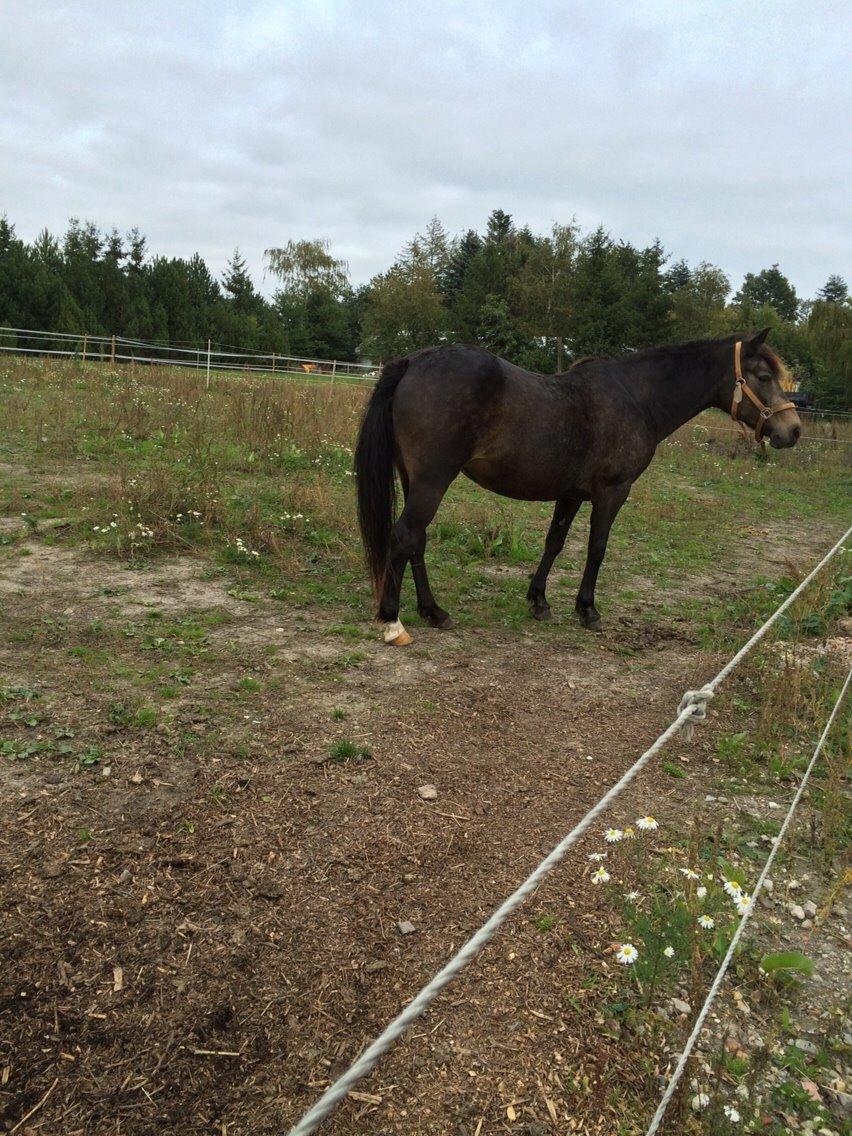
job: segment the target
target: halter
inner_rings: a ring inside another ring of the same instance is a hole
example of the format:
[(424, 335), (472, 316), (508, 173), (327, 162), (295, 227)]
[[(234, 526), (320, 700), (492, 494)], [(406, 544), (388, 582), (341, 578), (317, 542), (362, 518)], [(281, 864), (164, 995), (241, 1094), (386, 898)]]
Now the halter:
[(769, 418), (778, 412), (788, 409), (795, 409), (795, 404), (789, 401), (781, 403), (771, 408), (764, 404), (751, 389), (742, 373), (741, 362), (742, 341), (736, 341), (734, 347), (734, 360), (735, 384), (731, 408), (731, 417), (744, 429), (745, 424), (739, 420), (739, 408), (744, 394), (755, 406), (758, 410), (760, 415), (755, 430), (755, 440), (759, 443), (762, 439), (765, 426)]

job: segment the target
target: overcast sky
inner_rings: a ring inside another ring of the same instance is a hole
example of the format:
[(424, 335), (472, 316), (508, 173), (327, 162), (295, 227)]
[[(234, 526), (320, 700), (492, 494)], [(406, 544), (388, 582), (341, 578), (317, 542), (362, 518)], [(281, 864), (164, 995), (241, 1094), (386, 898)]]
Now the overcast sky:
[(810, 2), (576, 2), (424, 1), (244, 0), (240, 3), (6, 0), (0, 7), (0, 206), (27, 241), (44, 225), (58, 234), (70, 216), (92, 219), (103, 228), (140, 226), (153, 252), (187, 256), (197, 249), (218, 274), (237, 244), (260, 282), (263, 248), (295, 238), (322, 237), (349, 263), (355, 283), (388, 266), (403, 244), (436, 213), (451, 232), (483, 227), (489, 211), (498, 206), (538, 232), (575, 217), (585, 229), (602, 224), (615, 235), (641, 245), (659, 237), (673, 259), (710, 260), (726, 269), (736, 289), (744, 273), (779, 262), (802, 296), (812, 295), (832, 271), (850, 277), (852, 242), (850, 207), (850, 22), (848, 3)]

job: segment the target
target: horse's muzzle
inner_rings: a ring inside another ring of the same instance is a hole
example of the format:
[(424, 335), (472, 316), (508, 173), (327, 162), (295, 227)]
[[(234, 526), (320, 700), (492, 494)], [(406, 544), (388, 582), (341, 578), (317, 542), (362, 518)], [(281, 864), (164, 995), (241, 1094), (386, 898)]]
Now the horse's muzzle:
[(799, 424), (788, 427), (777, 427), (773, 429), (770, 438), (770, 445), (774, 448), (790, 448), (796, 445), (801, 435), (801, 428)]

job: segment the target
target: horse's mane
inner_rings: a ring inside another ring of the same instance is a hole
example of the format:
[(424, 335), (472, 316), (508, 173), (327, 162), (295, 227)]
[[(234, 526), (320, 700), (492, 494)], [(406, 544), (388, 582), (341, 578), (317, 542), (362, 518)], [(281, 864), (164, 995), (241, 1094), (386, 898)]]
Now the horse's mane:
[[(674, 355), (685, 355), (712, 346), (732, 346), (736, 340), (746, 338), (739, 335), (731, 335), (723, 337), (660, 345), (619, 355), (586, 355), (572, 362), (566, 374), (581, 366), (591, 362), (617, 361), (621, 362), (659, 358)], [(764, 342), (759, 349), (762, 356), (770, 365), (774, 371), (782, 389), (789, 391), (795, 389), (795, 381), (790, 371), (775, 351)]]

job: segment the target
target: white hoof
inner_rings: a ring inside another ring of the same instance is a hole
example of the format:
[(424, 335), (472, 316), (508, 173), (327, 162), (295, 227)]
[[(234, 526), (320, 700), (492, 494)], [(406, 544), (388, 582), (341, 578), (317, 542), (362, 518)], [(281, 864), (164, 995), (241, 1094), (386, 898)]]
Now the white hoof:
[(400, 621), (396, 621), (385, 623), (383, 630), (383, 639), (386, 644), (397, 646), (404, 646), (411, 643), (412, 639)]

